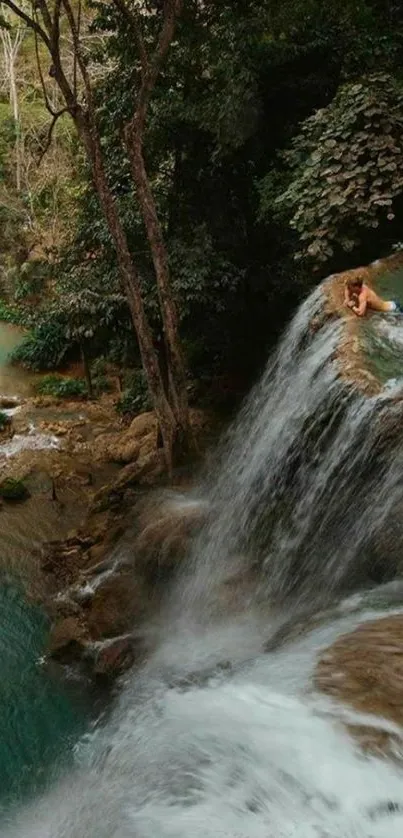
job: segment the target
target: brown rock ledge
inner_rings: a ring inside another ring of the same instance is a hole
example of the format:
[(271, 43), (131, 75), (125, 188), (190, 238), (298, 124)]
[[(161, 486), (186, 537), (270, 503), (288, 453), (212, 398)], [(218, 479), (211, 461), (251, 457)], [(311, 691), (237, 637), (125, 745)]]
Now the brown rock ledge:
[[(315, 687), (333, 698), (341, 701), (360, 713), (382, 718), (403, 727), (403, 613), (370, 621), (362, 624), (352, 632), (341, 637), (328, 649), (322, 655), (318, 662), (314, 676)], [(358, 737), (364, 748), (384, 752), (398, 737), (390, 736), (380, 728), (357, 725), (349, 726), (350, 731)]]

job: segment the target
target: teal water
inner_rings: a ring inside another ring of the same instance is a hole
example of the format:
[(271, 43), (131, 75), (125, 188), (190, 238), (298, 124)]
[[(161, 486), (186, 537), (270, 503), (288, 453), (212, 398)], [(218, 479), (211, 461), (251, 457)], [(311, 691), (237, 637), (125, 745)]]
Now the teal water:
[[(364, 350), (368, 360), (368, 366), (370, 370), (383, 384), (391, 380), (400, 380), (403, 376), (403, 316), (399, 315), (376, 315), (363, 319), (361, 332)], [(386, 300), (396, 299), (403, 304), (403, 267), (398, 270), (391, 272), (386, 272), (377, 278), (375, 284), (375, 291)]]
[(21, 368), (12, 365), (9, 360), (10, 354), (23, 340), (24, 332), (18, 327), (9, 323), (0, 322), (0, 395), (13, 396), (27, 396), (32, 394), (32, 384), (34, 376)]
[[(89, 716), (88, 695), (71, 687), (66, 680), (51, 672), (43, 662), (43, 656), (46, 651), (49, 627), (47, 619), (41, 608), (29, 599), (25, 591), (26, 584), (33, 588), (38, 574), (38, 565), (32, 551), (46, 540), (62, 533), (65, 521), (58, 521), (58, 510), (39, 495), (22, 505), (6, 505), (0, 509), (0, 800), (0, 815), (39, 793), (72, 758), (74, 745), (87, 726)], [(25, 396), (31, 393), (33, 376), (9, 364), (9, 354), (22, 340), (22, 331), (10, 324), (0, 323), (0, 396)]]
[(0, 812), (28, 796), (37, 794), (55, 774), (61, 761), (65, 764), (71, 757), (74, 744), (84, 728), (86, 719), (85, 700), (81, 703), (77, 696), (71, 695), (62, 681), (52, 678), (41, 660), (46, 646), (48, 627), (47, 620), (39, 608), (28, 601), (22, 589), (5, 577), (0, 584)]

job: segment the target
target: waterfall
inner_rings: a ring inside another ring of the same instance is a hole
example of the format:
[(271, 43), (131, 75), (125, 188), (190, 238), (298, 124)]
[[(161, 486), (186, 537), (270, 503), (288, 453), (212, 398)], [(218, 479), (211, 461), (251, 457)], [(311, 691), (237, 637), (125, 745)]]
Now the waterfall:
[[(142, 669), (129, 674), (108, 722), (94, 730), (77, 746), (75, 770), (56, 782), (42, 798), (23, 806), (15, 819), (1, 827), (6, 838), (234, 838), (400, 838), (403, 826), (403, 775), (397, 764), (373, 757), (364, 758), (341, 724), (356, 719), (354, 712), (334, 705), (310, 689), (312, 669), (318, 654), (338, 636), (374, 615), (368, 607), (357, 616), (336, 605), (346, 592), (368, 583), (397, 518), (403, 491), (400, 479), (403, 448), (396, 432), (401, 416), (399, 387), (368, 399), (342, 380), (336, 354), (342, 324), (330, 320), (312, 334), (308, 325), (324, 305), (320, 287), (301, 307), (222, 447), (202, 490), (210, 510), (209, 521), (194, 544), (188, 563), (169, 598), (158, 647)], [(240, 613), (212, 615), (212, 607), (227, 576), (251, 567), (257, 580), (252, 602)], [(301, 608), (334, 608), (320, 624), (268, 654), (266, 643), (282, 618)], [(376, 724), (389, 730), (394, 726), (377, 719)]]
[(302, 305), (259, 383), (247, 401), (223, 448), (218, 467), (210, 477), (207, 493), (212, 511), (212, 520), (202, 533), (189, 564), (187, 579), (180, 593), (180, 613), (187, 616), (210, 601), (216, 588), (237, 560), (258, 562), (262, 593), (276, 601), (290, 598), (299, 605), (322, 605), (366, 571), (370, 575), (378, 540), (386, 530), (392, 513), (403, 498), (403, 488), (400, 477), (403, 467), (403, 438), (399, 441), (399, 427), (403, 413), (403, 393), (398, 386), (377, 397), (365, 398), (357, 389), (343, 381), (336, 352), (342, 329), (340, 321), (329, 320), (314, 335), (310, 335), (310, 324), (323, 309), (323, 290), (320, 286)]

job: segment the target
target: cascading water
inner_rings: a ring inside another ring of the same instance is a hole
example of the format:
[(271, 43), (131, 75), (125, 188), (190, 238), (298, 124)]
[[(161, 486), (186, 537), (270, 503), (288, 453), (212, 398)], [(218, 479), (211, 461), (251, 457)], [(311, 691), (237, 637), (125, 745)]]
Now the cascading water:
[[(394, 426), (400, 409), (398, 389), (367, 400), (339, 380), (335, 353), (341, 325), (329, 322), (311, 336), (308, 325), (323, 303), (319, 288), (300, 309), (277, 354), (244, 409), (226, 444), (206, 491), (210, 515), (160, 621), (158, 646), (140, 672), (130, 674), (110, 719), (79, 744), (75, 768), (38, 800), (21, 810), (16, 822), (3, 823), (1, 834), (7, 838), (217, 838), (399, 838), (403, 828), (403, 774), (397, 764), (361, 754), (340, 723), (356, 716), (308, 689), (316, 656), (340, 634), (374, 615), (369, 611), (346, 614), (348, 604), (337, 606), (319, 626), (265, 655), (265, 642), (294, 607), (324, 608), (370, 571), (373, 552), (403, 496), (398, 476), (402, 466), (402, 447), (393, 443)], [(216, 613), (220, 589), (231, 572), (251, 566), (258, 581), (254, 600), (239, 614)], [(392, 728), (378, 719), (374, 724)]]

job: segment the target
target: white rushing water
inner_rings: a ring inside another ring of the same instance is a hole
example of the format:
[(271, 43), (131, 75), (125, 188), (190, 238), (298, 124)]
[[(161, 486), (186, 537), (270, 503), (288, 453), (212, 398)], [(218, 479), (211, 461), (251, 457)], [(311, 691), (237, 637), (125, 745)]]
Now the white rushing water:
[[(95, 729), (77, 749), (75, 766), (40, 799), (27, 804), (1, 831), (3, 838), (401, 838), (403, 831), (403, 774), (398, 763), (363, 755), (341, 723), (356, 716), (311, 691), (311, 674), (318, 654), (340, 634), (375, 615), (357, 595), (337, 605), (343, 589), (353, 588), (357, 566), (363, 579), (371, 564), (372, 551), (403, 494), (399, 481), (403, 455), (392, 434), (399, 404), (391, 395), (365, 400), (339, 383), (334, 355), (340, 327), (332, 322), (310, 337), (308, 324), (321, 305), (321, 290), (316, 291), (301, 308), (274, 358), (233, 430), (206, 489), (210, 517), (160, 620), (157, 648), (140, 672), (130, 673), (108, 723)], [(232, 571), (248, 567), (251, 561), (257, 563), (258, 584), (249, 609), (235, 615), (214, 612), (222, 583)], [(332, 604), (332, 609), (318, 627), (267, 654), (263, 649), (280, 625), (303, 606), (312, 611)], [(392, 729), (389, 723), (365, 719), (360, 721)], [(384, 425), (390, 432), (387, 445), (383, 440)]]

